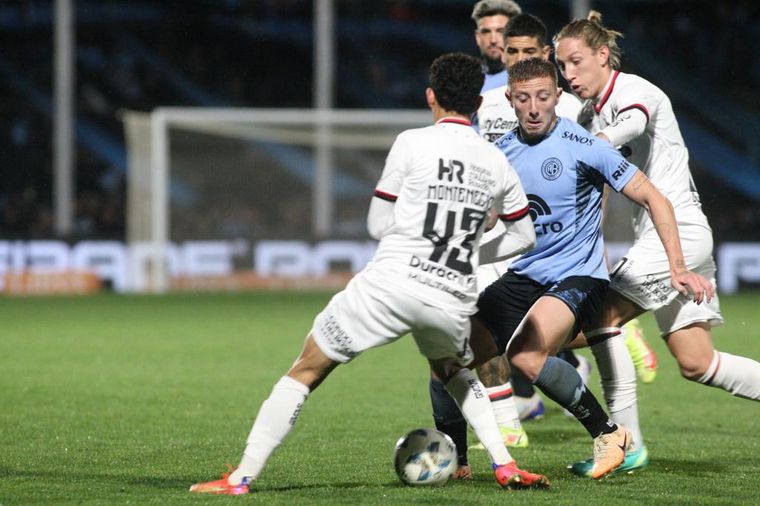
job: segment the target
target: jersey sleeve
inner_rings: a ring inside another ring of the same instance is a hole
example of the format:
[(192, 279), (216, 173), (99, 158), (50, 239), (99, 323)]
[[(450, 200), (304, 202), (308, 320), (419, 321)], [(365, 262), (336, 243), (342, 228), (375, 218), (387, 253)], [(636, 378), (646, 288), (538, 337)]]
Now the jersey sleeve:
[(386, 158), (385, 164), (380, 178), (375, 188), (374, 195), (376, 197), (391, 202), (395, 202), (398, 197), (409, 166), (409, 158), (411, 154), (407, 137), (402, 132), (395, 140)]
[(529, 212), (529, 206), (527, 197), (525, 193), (518, 175), (506, 159), (503, 154), (499, 153), (503, 158), (505, 173), (504, 194), (502, 200), (495, 203), (496, 210), (501, 221), (516, 221), (526, 216)]
[[(649, 86), (642, 82), (635, 81), (624, 84), (614, 91), (614, 102), (611, 104), (613, 109), (613, 125), (627, 111), (636, 110), (640, 111), (645, 117), (647, 124), (651, 119), (651, 115), (658, 107), (660, 99), (656, 88)], [(633, 137), (629, 138), (620, 138), (616, 139), (616, 145), (620, 145), (630, 141)]]
[(605, 135), (609, 141), (614, 146), (620, 146), (638, 137), (644, 133), (648, 122), (648, 118), (640, 109), (632, 108), (620, 113), (612, 123), (599, 132)]
[(620, 192), (630, 180), (636, 171), (637, 167), (626, 160), (620, 152), (609, 143), (599, 138), (589, 150), (590, 156), (586, 160), (587, 165), (601, 174), (604, 178), (607, 184), (613, 188), (616, 192)]

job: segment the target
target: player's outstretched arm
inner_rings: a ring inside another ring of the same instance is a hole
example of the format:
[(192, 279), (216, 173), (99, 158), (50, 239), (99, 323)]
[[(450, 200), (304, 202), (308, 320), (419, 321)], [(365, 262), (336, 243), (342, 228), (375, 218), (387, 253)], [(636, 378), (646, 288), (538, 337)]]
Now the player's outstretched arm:
[(621, 192), (628, 198), (646, 209), (653, 223), (666, 252), (670, 266), (672, 286), (683, 295), (693, 297), (694, 302), (698, 304), (705, 300), (710, 301), (714, 295), (714, 290), (712, 284), (702, 276), (688, 270), (684, 259), (674, 211), (671, 203), (651, 182), (644, 173), (637, 169), (635, 173)]

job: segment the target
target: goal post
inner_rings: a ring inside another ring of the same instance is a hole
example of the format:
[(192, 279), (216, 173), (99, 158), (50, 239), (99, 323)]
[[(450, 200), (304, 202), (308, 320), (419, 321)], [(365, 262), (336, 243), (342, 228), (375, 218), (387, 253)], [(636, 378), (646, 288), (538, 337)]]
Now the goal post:
[(364, 221), (373, 186), (381, 172), (386, 154), (397, 134), (405, 129), (429, 125), (433, 119), (428, 110), (377, 110), (202, 108), (161, 107), (149, 113), (127, 112), (123, 114), (128, 157), (127, 200), (127, 242), (141, 251), (136, 267), (145, 283), (138, 283), (137, 291), (163, 292), (170, 289), (178, 267), (172, 245), (185, 241), (223, 240), (248, 253), (240, 253), (233, 262), (236, 270), (252, 270), (252, 262), (247, 256), (256, 242), (262, 240), (366, 239)]

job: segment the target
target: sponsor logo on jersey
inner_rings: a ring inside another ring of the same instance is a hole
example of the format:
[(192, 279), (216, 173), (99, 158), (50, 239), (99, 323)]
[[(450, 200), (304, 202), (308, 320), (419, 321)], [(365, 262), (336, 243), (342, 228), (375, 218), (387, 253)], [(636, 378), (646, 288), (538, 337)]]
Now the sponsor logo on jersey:
[(459, 300), (465, 300), (468, 296), (468, 294), (453, 288), (442, 282), (416, 273), (408, 273), (408, 279), (430, 287), (447, 293), (453, 296)]
[(590, 146), (594, 144), (595, 139), (592, 137), (583, 136), (569, 131), (565, 131), (561, 134), (563, 139), (567, 139), (580, 144)]
[(467, 184), (471, 187), (477, 188), (483, 191), (489, 191), (496, 186), (496, 182), (491, 171), (487, 169), (471, 163), (467, 171)]
[(445, 180), (452, 182), (455, 175), (459, 184), (463, 184), (464, 182), (463, 176), (464, 172), (464, 164), (458, 160), (449, 160), (447, 165), (444, 160), (439, 158), (439, 164), (438, 179), (442, 181)]
[(534, 194), (529, 194), (527, 195), (529, 202), (529, 213), (534, 223), (535, 232), (537, 236), (545, 235), (549, 233), (560, 233), (564, 228), (563, 224), (558, 221), (541, 220), (541, 224), (538, 219), (552, 214), (551, 208), (544, 199)]
[(628, 169), (630, 167), (630, 163), (623, 159), (615, 171), (613, 172), (612, 176), (615, 181), (619, 180), (625, 173)]
[(416, 255), (412, 255), (409, 264), (409, 266), (439, 278), (455, 282), (466, 288), (467, 288), (472, 284), (473, 278), (470, 274), (466, 276), (452, 269), (437, 263), (420, 258)]
[(518, 123), (516, 120), (509, 120), (502, 118), (495, 118), (497, 119), (487, 120), (483, 121), (483, 126), (482, 130), (489, 132), (496, 131), (494, 134), (489, 133), (489, 135), (494, 135), (500, 136), (516, 127)]
[(561, 175), (563, 168), (561, 161), (557, 158), (553, 157), (548, 159), (543, 162), (541, 168), (541, 172), (543, 176), (546, 180), (552, 181), (557, 179)]

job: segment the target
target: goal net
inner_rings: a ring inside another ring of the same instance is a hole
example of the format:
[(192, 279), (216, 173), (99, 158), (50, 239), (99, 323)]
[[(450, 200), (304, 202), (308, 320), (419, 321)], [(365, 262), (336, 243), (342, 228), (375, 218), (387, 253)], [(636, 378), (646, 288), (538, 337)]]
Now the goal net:
[(134, 291), (159, 291), (221, 282), (217, 289), (261, 283), (261, 278), (288, 278), (304, 284), (304, 274), (323, 278), (333, 264), (342, 264), (350, 270), (360, 268), (374, 249), (366, 233), (366, 215), (373, 188), (381, 172), (388, 150), (399, 131), (432, 123), (429, 111), (403, 110), (343, 110), (162, 108), (149, 113), (126, 112), (124, 118), (128, 155), (127, 237), (135, 276)]

